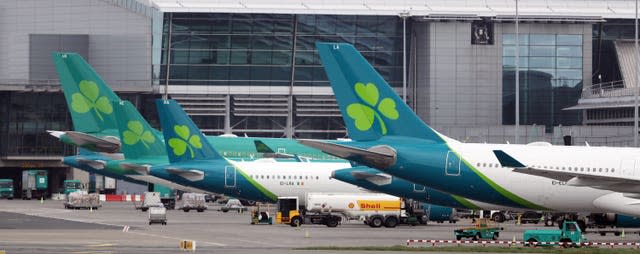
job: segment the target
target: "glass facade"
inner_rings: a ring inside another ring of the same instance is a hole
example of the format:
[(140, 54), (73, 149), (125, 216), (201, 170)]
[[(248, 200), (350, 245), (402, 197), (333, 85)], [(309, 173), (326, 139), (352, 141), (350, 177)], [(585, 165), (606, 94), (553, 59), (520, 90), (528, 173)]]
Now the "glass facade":
[[(577, 125), (581, 123), (581, 111), (566, 111), (562, 109), (576, 104), (581, 95), (583, 67), (582, 35), (556, 34), (519, 34), (519, 46), (520, 124), (529, 125), (535, 124), (540, 125), (545, 125), (547, 130), (551, 131), (553, 125)], [(503, 124), (515, 124), (515, 61), (516, 47), (515, 34), (503, 34)]]
[(327, 86), (328, 82), (315, 49), (315, 41), (346, 42), (354, 44), (392, 86), (402, 86), (402, 21), (399, 17), (382, 16), (307, 15), (195, 13), (166, 13), (164, 17), (162, 57), (159, 80), (161, 85), (166, 83), (167, 64), (169, 60), (169, 85), (227, 85), (260, 86)]
[(66, 102), (62, 93), (17, 93), (5, 92), (0, 94), (0, 124), (1, 122), (0, 131), (2, 135), (0, 139), (0, 155), (7, 156), (51, 156), (70, 155), (75, 151), (72, 146), (64, 145), (55, 138), (49, 135), (45, 130), (68, 130), (72, 129), (70, 116), (69, 116)]
[[(614, 42), (621, 39), (634, 39), (635, 35), (634, 30), (634, 20), (608, 19), (607, 22), (598, 23), (593, 26), (593, 59), (593, 84), (596, 84), (608, 82), (615, 82), (623, 80), (620, 70)], [(619, 84), (621, 88), (624, 85), (620, 82)]]

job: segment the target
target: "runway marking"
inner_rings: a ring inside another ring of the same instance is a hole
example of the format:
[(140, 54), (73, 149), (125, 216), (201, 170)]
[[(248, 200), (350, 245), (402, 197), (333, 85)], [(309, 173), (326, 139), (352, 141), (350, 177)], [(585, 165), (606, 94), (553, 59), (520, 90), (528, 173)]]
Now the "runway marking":
[(287, 247), (285, 246), (279, 245), (263, 242), (258, 241), (254, 241), (238, 239), (234, 239), (234, 240), (244, 242), (258, 244), (266, 245), (274, 247)]
[[(147, 236), (157, 237), (174, 240), (179, 240), (177, 241), (185, 240), (182, 238), (178, 238), (160, 235), (146, 233), (138, 232), (133, 232), (131, 231), (127, 233), (134, 234), (135, 234)], [(215, 242), (199, 241), (195, 241), (199, 244), (205, 243), (206, 244), (224, 247), (222, 246), (227, 246), (226, 244), (216, 243)]]
[(87, 247), (110, 247), (115, 246), (118, 244), (105, 243), (104, 244), (100, 244), (84, 245)]

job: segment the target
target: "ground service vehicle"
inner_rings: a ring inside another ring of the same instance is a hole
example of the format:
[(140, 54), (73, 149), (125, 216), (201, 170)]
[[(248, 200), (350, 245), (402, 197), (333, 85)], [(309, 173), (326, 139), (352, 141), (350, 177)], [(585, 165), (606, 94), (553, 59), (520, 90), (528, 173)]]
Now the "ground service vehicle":
[(175, 209), (176, 199), (176, 197), (175, 190), (170, 188), (169, 187), (157, 184), (149, 184), (149, 189), (154, 191), (155, 192), (159, 193), (159, 197), (160, 201), (164, 206), (166, 208), (170, 210)]
[(473, 227), (458, 229), (454, 230), (454, 234), (457, 240), (461, 240), (463, 238), (471, 238), (474, 240), (487, 239), (491, 239), (495, 240), (499, 238), (499, 232), (503, 230), (503, 228), (492, 225), (490, 220), (486, 218), (481, 218), (476, 220), (475, 226)]
[(282, 223), (294, 226), (304, 223), (321, 224), (331, 227), (335, 227), (341, 222), (343, 217), (347, 219), (357, 219), (362, 220), (368, 225), (372, 227), (394, 227), (401, 223), (405, 223), (415, 225), (419, 223), (418, 216), (422, 222), (429, 220), (423, 209), (414, 209), (399, 198), (391, 195), (376, 193), (308, 193), (306, 197), (306, 205), (304, 213), (301, 214), (298, 208), (298, 202), (297, 197), (283, 197), (279, 198), (278, 207), (278, 213), (276, 216), (276, 223)]
[(269, 205), (267, 205), (267, 209), (265, 210), (266, 209), (261, 210), (261, 207), (259, 203), (258, 203), (255, 209), (252, 210), (251, 215), (251, 223), (252, 225), (261, 224), (269, 224), (269, 225), (273, 224), (273, 217), (270, 216), (269, 211)]
[(562, 229), (558, 230), (526, 230), (523, 235), (523, 239), (525, 240), (527, 245), (532, 244), (532, 242), (540, 243), (541, 242), (550, 243), (544, 245), (554, 245), (563, 244), (564, 246), (580, 244), (581, 243), (587, 241), (582, 232), (577, 222), (573, 221), (564, 221), (562, 224)]
[(159, 192), (145, 192), (144, 195), (144, 199), (141, 206), (139, 208), (144, 212), (148, 211), (150, 207), (164, 207), (164, 205), (161, 201)]
[(46, 170), (24, 170), (22, 173), (22, 198), (26, 199), (39, 198), (37, 199), (43, 198), (47, 196), (48, 184), (48, 175)]
[(229, 199), (225, 205), (221, 207), (221, 211), (227, 213), (225, 212), (231, 211), (235, 211), (242, 212), (247, 210), (247, 208), (246, 207), (242, 205), (241, 201), (237, 199)]
[(102, 206), (99, 198), (99, 194), (95, 193), (90, 194), (85, 191), (81, 190), (76, 190), (78, 191), (70, 192), (67, 196), (66, 202), (64, 204), (65, 209), (97, 209)]
[(154, 223), (159, 223), (163, 225), (167, 225), (166, 208), (161, 206), (156, 206), (158, 207), (149, 207), (148, 214), (149, 221), (149, 225), (150, 225)]
[(82, 183), (78, 180), (64, 180), (63, 187), (64, 185), (64, 194), (67, 195), (68, 195), (73, 192), (80, 191), (82, 188)]
[(0, 198), (14, 199), (13, 181), (12, 179), (0, 179)]
[(191, 210), (197, 210), (197, 212), (205, 212), (203, 211), (207, 209), (205, 198), (205, 194), (199, 193), (183, 193), (182, 196), (182, 205), (181, 209), (185, 212), (189, 212)]

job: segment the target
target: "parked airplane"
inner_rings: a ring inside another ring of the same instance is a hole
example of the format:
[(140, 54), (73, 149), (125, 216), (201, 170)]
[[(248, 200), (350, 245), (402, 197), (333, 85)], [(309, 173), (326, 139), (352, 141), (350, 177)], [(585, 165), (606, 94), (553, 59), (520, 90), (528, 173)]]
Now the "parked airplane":
[(436, 201), (438, 205), (456, 208), (479, 210), (492, 210), (513, 211), (518, 210), (511, 207), (500, 206), (468, 199), (455, 195), (448, 194), (396, 177), (390, 175), (376, 169), (364, 166), (355, 166), (357, 167), (335, 170), (332, 175), (332, 178), (352, 184), (375, 192), (385, 193), (391, 195), (428, 203), (432, 203)]
[(533, 210), (549, 210), (583, 212), (613, 212), (640, 216), (640, 209), (637, 209), (638, 199), (626, 197), (621, 193), (587, 187), (569, 186), (566, 182), (514, 172), (509, 168), (503, 166), (493, 152), (497, 150), (537, 168), (556, 168), (567, 171), (596, 172), (600, 175), (609, 176), (632, 170), (625, 162), (639, 158), (640, 148), (575, 147), (543, 145), (465, 144), (447, 137), (430, 128), (404, 103), (387, 83), (352, 45), (341, 43), (317, 43), (319, 53), (337, 99), (350, 136), (354, 142), (344, 143), (333, 143), (314, 140), (301, 140), (300, 142), (333, 155), (382, 170), (392, 175), (449, 193), (488, 203)]
[[(121, 100), (97, 73), (79, 54), (73, 53), (53, 52), (52, 56), (64, 93), (72, 119), (74, 131), (48, 131), (51, 135), (58, 138), (64, 143), (74, 145), (92, 151), (112, 153), (119, 152), (121, 145), (111, 102), (120, 102)], [(206, 137), (226, 158), (243, 159), (252, 159), (259, 158), (265, 155), (269, 157), (278, 157), (278, 154), (264, 154), (256, 151), (254, 142), (257, 138), (235, 138), (227, 136), (208, 136)], [(277, 153), (285, 153), (293, 151), (298, 155), (318, 161), (341, 161), (340, 159), (330, 156), (319, 151), (302, 145), (290, 139), (276, 138), (258, 138), (263, 142), (277, 149)], [(152, 128), (151, 132), (160, 132)]]

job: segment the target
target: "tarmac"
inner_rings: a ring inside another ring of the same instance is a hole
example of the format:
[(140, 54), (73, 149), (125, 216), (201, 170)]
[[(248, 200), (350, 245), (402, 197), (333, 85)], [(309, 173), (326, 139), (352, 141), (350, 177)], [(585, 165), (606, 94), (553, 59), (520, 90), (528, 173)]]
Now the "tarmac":
[[(333, 229), (322, 225), (309, 225), (305, 224), (298, 228), (287, 225), (250, 225), (250, 216), (248, 212), (240, 213), (233, 211), (226, 213), (218, 211), (220, 204), (209, 204), (209, 209), (202, 213), (192, 211), (187, 213), (180, 210), (168, 210), (167, 215), (167, 225), (156, 224), (148, 225), (148, 213), (136, 210), (132, 202), (105, 202), (99, 210), (65, 210), (61, 201), (45, 200), (42, 205), (39, 200), (0, 200), (0, 254), (3, 249), (7, 254), (22, 253), (175, 253), (179, 251), (180, 240), (191, 240), (196, 242), (196, 251), (202, 253), (245, 253), (258, 252), (262, 254), (279, 253), (339, 253), (335, 251), (310, 251), (292, 250), (296, 248), (318, 246), (382, 246), (405, 245), (408, 239), (436, 239), (449, 240), (453, 239), (453, 229), (472, 225), (470, 220), (463, 220), (455, 224), (444, 223), (440, 224), (432, 222), (425, 226), (415, 226), (401, 225), (395, 228), (372, 228), (359, 221), (352, 221), (344, 223)], [(512, 221), (500, 224), (505, 229), (500, 234), (500, 240), (521, 240), (524, 229), (544, 228), (544, 225), (517, 225)], [(627, 233), (624, 240), (620, 236), (591, 234), (587, 237), (592, 241), (639, 241), (640, 237), (636, 234)], [(372, 253), (368, 251), (340, 252), (341, 253)], [(128, 226), (128, 232), (123, 232), (124, 226)], [(276, 214), (273, 207), (270, 214)]]

